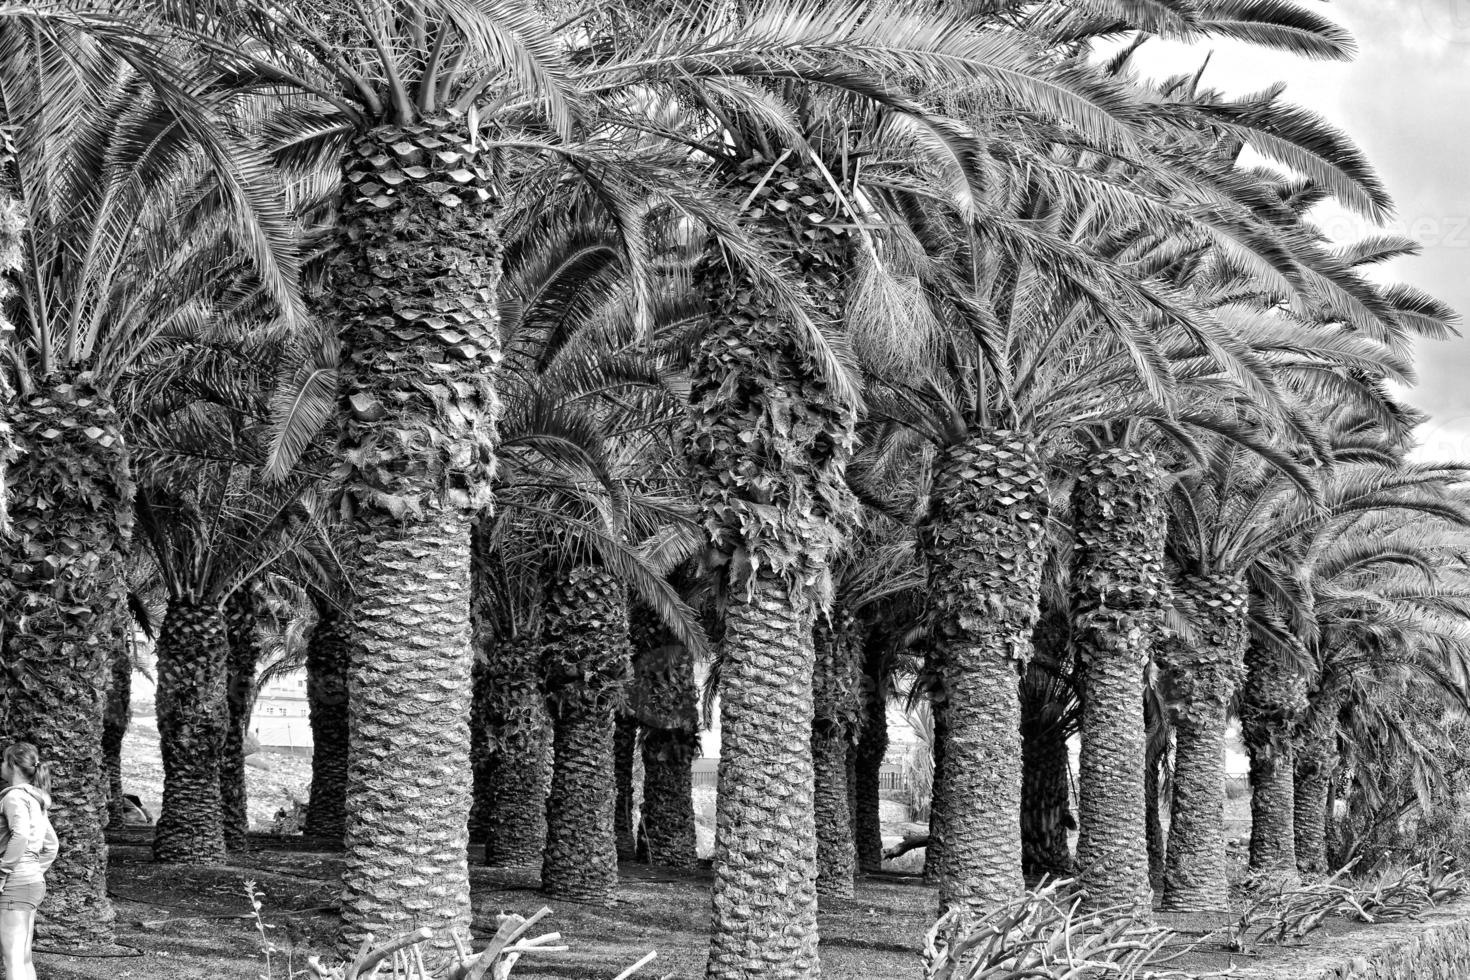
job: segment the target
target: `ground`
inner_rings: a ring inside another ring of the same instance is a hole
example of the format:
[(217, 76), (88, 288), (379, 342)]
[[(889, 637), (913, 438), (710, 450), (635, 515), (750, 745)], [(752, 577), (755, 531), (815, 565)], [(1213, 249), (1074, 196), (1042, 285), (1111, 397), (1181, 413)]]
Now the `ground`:
[[(243, 883), (251, 878), (264, 893), (264, 917), (274, 942), (285, 950), (295, 941), (318, 949), (327, 942), (332, 926), (333, 880), (340, 870), (341, 854), (300, 850), (294, 841), (257, 836), (253, 852), (234, 856), (228, 867), (189, 869), (151, 864), (147, 829), (138, 827), (113, 836), (110, 888), (117, 909), (119, 941), (133, 948), (132, 958), (79, 958), (39, 952), (38, 972), (49, 980), (180, 980), (207, 977), (223, 980), (258, 980), (262, 971), (261, 944)], [(623, 867), (618, 906), (611, 909), (562, 904), (544, 921), (548, 929), (561, 932), (572, 951), (523, 960), (515, 980), (608, 980), (652, 949), (659, 957), (638, 977), (700, 977), (707, 945), (709, 871), (682, 873), (630, 864)], [(861, 881), (855, 900), (825, 901), (821, 919), (823, 975), (831, 980), (920, 976), (918, 948), (935, 912), (935, 892), (914, 877), (886, 875)], [(533, 913), (546, 904), (531, 873), (497, 872), (472, 867), (476, 937), (488, 938), (500, 912)], [(279, 958), (277, 976), (287, 975)]]
[[(250, 879), (263, 894), (263, 921), (278, 948), (272, 980), (286, 977), (289, 963), (303, 976), (300, 950), (328, 947), (334, 923), (335, 883), (342, 856), (301, 839), (255, 835), (250, 852), (233, 855), (229, 865), (205, 869), (155, 865), (150, 861), (149, 828), (131, 828), (112, 836), (110, 888), (117, 912), (119, 948), (92, 952), (119, 955), (85, 958), (38, 951), (39, 974), (47, 980), (262, 980), (262, 940), (243, 884)], [(708, 939), (709, 870), (684, 873), (628, 863), (622, 867), (618, 905), (610, 909), (563, 903), (554, 906), (541, 931), (559, 930), (571, 951), (524, 959), (513, 980), (610, 980), (652, 949), (658, 958), (635, 978), (700, 978)], [(920, 950), (937, 905), (936, 891), (913, 875), (886, 873), (861, 879), (854, 899), (823, 901), (820, 923), (823, 976), (829, 980), (917, 980), (922, 974)], [(1161, 916), (1161, 923), (1179, 931), (1170, 948), (1170, 968), (1217, 975), (1236, 966), (1262, 966), (1309, 954), (1309, 950), (1265, 947), (1253, 954), (1226, 953), (1217, 939), (1204, 936), (1226, 923), (1226, 916)], [(547, 902), (535, 889), (535, 873), (493, 871), (471, 866), (475, 936), (483, 941), (493, 932), (500, 912), (532, 914)], [(1318, 953), (1344, 933), (1376, 928), (1332, 919), (1311, 941)]]
[[(118, 917), (119, 949), (93, 951), (121, 956), (83, 957), (38, 953), (39, 973), (48, 980), (195, 980), (260, 980), (264, 970), (261, 933), (247, 897), (246, 879), (263, 892), (263, 924), (270, 940), (281, 950), (273, 963), (272, 980), (305, 969), (296, 947), (323, 949), (330, 944), (341, 855), (299, 838), (255, 834), (250, 852), (232, 856), (229, 866), (207, 869), (185, 869), (151, 864), (150, 828), (135, 828), (113, 835), (110, 887)], [(652, 949), (659, 957), (636, 978), (701, 977), (707, 941), (709, 871), (688, 874), (624, 864), (618, 905), (613, 910), (561, 904), (544, 920), (546, 929), (561, 932), (571, 951), (522, 960), (514, 980), (609, 980)], [(937, 907), (937, 893), (919, 879), (924, 852), (920, 849), (889, 865), (887, 873), (860, 880), (854, 900), (823, 902), (821, 922), (823, 973), (827, 980), (921, 977), (920, 949)], [(305, 798), (310, 777), (310, 759), (288, 752), (267, 750), (250, 756), (247, 771), (252, 826), (266, 830), (277, 811)], [(496, 872), (472, 866), (476, 937), (488, 938), (501, 911), (529, 915), (544, 906), (533, 874)], [(1215, 940), (1199, 941), (1225, 923), (1224, 916), (1161, 917), (1161, 923), (1179, 931), (1170, 968), (1210, 973), (1262, 962), (1262, 955), (1226, 954)], [(125, 785), (156, 815), (161, 798), (162, 769), (151, 705), (140, 705), (124, 748)], [(1249, 797), (1238, 795), (1227, 803), (1226, 833), (1240, 862), (1249, 831)], [(713, 837), (714, 791), (706, 787), (695, 790), (701, 856), (708, 856)], [(907, 822), (901, 804), (884, 801), (884, 831), (888, 844), (924, 825)], [(1315, 935), (1315, 942), (1356, 927), (1337, 919)]]

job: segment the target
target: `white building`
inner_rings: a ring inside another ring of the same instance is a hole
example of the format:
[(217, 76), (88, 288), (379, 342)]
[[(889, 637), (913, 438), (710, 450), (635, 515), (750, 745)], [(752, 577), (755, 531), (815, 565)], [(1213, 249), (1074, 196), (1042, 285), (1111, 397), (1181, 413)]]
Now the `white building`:
[(262, 747), (309, 748), (312, 744), (306, 688), (306, 674), (304, 670), (276, 676), (262, 688), (256, 702), (250, 725), (250, 730)]

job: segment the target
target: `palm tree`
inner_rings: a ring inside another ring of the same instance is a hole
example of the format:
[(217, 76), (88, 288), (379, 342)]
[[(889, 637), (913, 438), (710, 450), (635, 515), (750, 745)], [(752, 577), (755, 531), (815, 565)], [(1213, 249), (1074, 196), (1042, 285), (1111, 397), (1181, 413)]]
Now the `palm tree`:
[(861, 641), (861, 632), (852, 612), (838, 605), (825, 620), (816, 624), (813, 693), (814, 716), (811, 740), (814, 775), (814, 814), (817, 838), (817, 893), (839, 897), (852, 897), (856, 860), (847, 768), (848, 752), (858, 719)]
[(1438, 516), (1384, 509), (1364, 512), (1318, 529), (1303, 563), (1302, 577), (1311, 597), (1305, 605), (1313, 619), (1310, 634), (1307, 704), (1298, 721), (1293, 741), (1295, 774), (1293, 823), (1296, 861), (1302, 874), (1327, 872), (1326, 821), (1330, 783), (1339, 760), (1339, 718), (1349, 701), (1371, 700), (1371, 685), (1405, 671), (1453, 695), (1456, 658), (1462, 656), (1462, 635), (1452, 618), (1464, 602), (1463, 585), (1454, 554), (1463, 533), (1453, 515)]
[(225, 843), (229, 849), (245, 849), (249, 828), (248, 798), (245, 769), (245, 743), (254, 702), (255, 679), (261, 658), (261, 640), (258, 634), (258, 620), (262, 612), (256, 583), (247, 583), (231, 593), (225, 601), (223, 611), (227, 657), (225, 680), (225, 730), (220, 769), (221, 810)]
[[(304, 499), (309, 477), (263, 487), (258, 474), (259, 453), (248, 432), (265, 422), (264, 380), (269, 377), (267, 361), (249, 385), (249, 347), (240, 350), (235, 378), (239, 388), (214, 392), (212, 399), (175, 398), (176, 387), (160, 381), (186, 360), (175, 350), (160, 352), (136, 371), (135, 389), (144, 394), (129, 405), (130, 431), (140, 465), (139, 522), (168, 599), (157, 649), (157, 715), (165, 778), (163, 804), (153, 842), (157, 861), (203, 864), (223, 863), (226, 845), (222, 789), (233, 773), (225, 770), (225, 750), (232, 722), (241, 741), (253, 699), (255, 669), (260, 653), (253, 599), (231, 601), (234, 594), (287, 555), (316, 570), (304, 543), (321, 536), (319, 519)], [(239, 671), (235, 692), (227, 689), (232, 660)], [(237, 780), (243, 761), (236, 757), (231, 768)]]
[(120, 628), (109, 657), (109, 682), (103, 720), (101, 748), (108, 781), (108, 828), (121, 827), (124, 822), (122, 758), (123, 742), (131, 720), (131, 684), (133, 668), (131, 622), (123, 619), (119, 624)]
[(307, 699), (312, 739), (312, 772), (304, 830), (307, 835), (341, 842), (345, 835), (347, 816), (347, 787), (350, 740), (348, 709), (348, 683), (349, 649), (343, 612), (340, 605), (329, 595), (318, 593), (313, 596), (315, 620), (306, 648)]
[(1022, 716), (1022, 870), (1029, 875), (1068, 875), (1073, 870), (1068, 831), (1076, 827), (1071, 804), (1071, 786), (1068, 740), (1080, 730), (1082, 701), (1078, 694), (1075, 668), (1068, 646), (1069, 619), (1057, 602), (1044, 603), (1034, 638), (1034, 653), (1020, 684)]
[(623, 699), (631, 668), (626, 591), (621, 582), (607, 570), (583, 564), (554, 580), (548, 592), (542, 666), (553, 727), (555, 767), (547, 800), (547, 838), (541, 885), (550, 896), (607, 904), (614, 899), (617, 876), (617, 858), (613, 822), (615, 791), (613, 764), (614, 707)]
[(635, 679), (632, 697), (633, 715), (638, 719), (644, 776), (638, 854), (651, 863), (676, 868), (692, 868), (697, 859), (692, 765), (700, 750), (699, 723), (693, 656), (688, 646), (681, 643), (645, 608), (638, 608), (632, 622)]
[[(7, 572), (0, 580), (0, 628), (9, 678), (0, 683), (6, 733), (23, 733), (57, 764), (57, 827), (65, 853), (52, 874), (44, 935), (56, 944), (110, 942), (113, 914), (106, 897), (105, 849), (101, 832), (107, 792), (101, 749), (103, 698), (111, 665), (109, 644), (96, 641), (125, 629), (123, 564), (131, 525), (132, 463), (115, 404), (121, 377), (149, 345), (225, 279), (251, 281), (289, 308), (290, 237), (267, 205), (259, 158), (222, 115), (231, 105), (212, 94), (190, 100), (179, 95), (191, 88), (171, 50), (143, 51), (113, 17), (29, 7), (5, 9), (0, 19), (0, 58), (6, 86), (2, 123), (15, 141), (4, 179), (16, 207), (7, 212), (10, 229), (24, 216), (27, 246), (12, 274), (11, 328), (0, 334), (8, 386), (7, 421), (26, 453), (9, 470), (13, 534), (0, 543)], [(45, 678), (43, 684), (14, 684), (27, 677)], [(184, 200), (210, 205), (180, 208)]]
[[(896, 69), (914, 63), (912, 51), (889, 45), (874, 21), (847, 10), (773, 7), (738, 25), (701, 18), (665, 28), (596, 38), (570, 58), (552, 27), (521, 8), (494, 9), (458, 0), (334, 7), (328, 37), (316, 30), (314, 2), (176, 3), (200, 29), (200, 39), (242, 78), (305, 92), (299, 138), (286, 137), (284, 157), (341, 157), (343, 178), (332, 302), (322, 310), (342, 343), (340, 473), (358, 528), (354, 667), (354, 811), (363, 817), (350, 825), (345, 908), (345, 940), (417, 920), (441, 932), (465, 930), (469, 905), (460, 845), (470, 797), (451, 775), (469, 756), (469, 733), (455, 703), (366, 694), (393, 688), (401, 661), (438, 657), (421, 676), (458, 687), (469, 685), (469, 522), (488, 501), (493, 444), (494, 293), (500, 247), (486, 222), (499, 181), (487, 166), (496, 147), (566, 153), (579, 161), (581, 177), (608, 193), (621, 161), (599, 156), (597, 147), (565, 140), (596, 112), (640, 132), (654, 125), (624, 94), (637, 84), (685, 96), (713, 75), (813, 79), (871, 92), (861, 60), (881, 56)], [(418, 813), (372, 777), (392, 761), (435, 785)], [(402, 875), (402, 859), (380, 843), (411, 835), (434, 842), (424, 852), (445, 858)], [(742, 86), (717, 85), (719, 99), (765, 112)], [(977, 61), (994, 48), (972, 39), (954, 51)], [(416, 649), (404, 639), (410, 633), (436, 636)], [(474, 112), (483, 105), (490, 135), (481, 134)], [(383, 276), (405, 285), (401, 291), (380, 288)], [(435, 893), (402, 884), (434, 881)], [(628, 210), (622, 227), (636, 228), (639, 220)]]
[[(1170, 700), (1180, 705), (1175, 717), (1177, 744), (1165, 903), (1170, 908), (1224, 908), (1227, 897), (1220, 821), (1223, 803), (1221, 765), (1226, 702), (1242, 676), (1248, 640), (1256, 641), (1258, 658), (1300, 649), (1293, 641), (1266, 646), (1272, 631), (1251, 627), (1251, 594), (1267, 596), (1277, 608), (1292, 609), (1301, 540), (1363, 512), (1386, 508), (1434, 514), (1456, 513), (1432, 487), (1456, 476), (1453, 467), (1383, 463), (1381, 452), (1370, 446), (1367, 462), (1351, 462), (1359, 453), (1350, 430), (1339, 434), (1336, 451), (1343, 459), (1323, 482), (1319, 496), (1302, 496), (1299, 485), (1283, 472), (1249, 460), (1240, 449), (1216, 446), (1203, 469), (1181, 476), (1170, 499), (1173, 519), (1169, 551), (1180, 573), (1175, 595), (1191, 614), (1196, 640), (1166, 643), (1161, 660), (1169, 674)], [(1296, 863), (1291, 830), (1293, 764), (1290, 758), (1290, 725), (1299, 709), (1299, 682), (1291, 679), (1289, 665), (1268, 668), (1258, 660), (1256, 676), (1263, 688), (1245, 695), (1245, 720), (1270, 718), (1274, 736), (1254, 735), (1250, 739), (1283, 757), (1280, 765), (1260, 768), (1273, 782), (1258, 795), (1278, 812), (1254, 819), (1262, 829), (1255, 848), (1261, 873), (1294, 873)]]

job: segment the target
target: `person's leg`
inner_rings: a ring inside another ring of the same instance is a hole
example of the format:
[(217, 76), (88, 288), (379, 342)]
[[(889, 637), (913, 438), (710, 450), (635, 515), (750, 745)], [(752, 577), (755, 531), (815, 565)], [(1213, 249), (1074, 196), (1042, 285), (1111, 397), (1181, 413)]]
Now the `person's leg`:
[(33, 952), (36, 918), (36, 913), (33, 909), (25, 914), (27, 918), (26, 939), (23, 958), (27, 973), (23, 974), (24, 980), (38, 980), (33, 960)]
[(3, 965), (5, 980), (33, 980), (34, 975), (26, 964), (26, 950), (29, 944), (32, 913), (13, 910), (0, 910), (0, 961)]

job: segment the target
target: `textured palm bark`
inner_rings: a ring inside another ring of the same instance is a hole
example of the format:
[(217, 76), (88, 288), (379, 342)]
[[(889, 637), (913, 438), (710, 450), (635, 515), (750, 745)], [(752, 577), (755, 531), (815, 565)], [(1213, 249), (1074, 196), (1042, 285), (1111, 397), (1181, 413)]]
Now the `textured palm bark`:
[(814, 802), (817, 838), (818, 893), (837, 897), (852, 897), (857, 859), (852, 830), (851, 794), (848, 779), (848, 751), (861, 710), (859, 639), (857, 626), (845, 612), (834, 611), (829, 622), (820, 622), (814, 630), (815, 658), (813, 689), (814, 718), (811, 736), (814, 777)]
[(156, 861), (189, 864), (218, 864), (226, 860), (220, 782), (226, 723), (226, 670), (228, 650), (223, 612), (214, 602), (171, 597), (157, 645), (157, 677), (156, 712), (164, 772), (164, 792), (152, 849)]
[(827, 723), (817, 722), (811, 737), (814, 775), (814, 809), (818, 847), (817, 857), (818, 871), (817, 889), (819, 894), (836, 897), (852, 897), (856, 864), (847, 779), (847, 754), (848, 742), (844, 731)]
[(973, 431), (964, 442), (946, 447), (937, 459), (930, 509), (920, 532), (928, 561), (932, 641), (943, 649), (940, 661), (948, 715), (940, 782), (940, 907), (963, 908), (982, 914), (1022, 891), (1020, 812), (1021, 804), (1021, 757), (1018, 679), (1030, 653), (1039, 602), (1047, 494), (1036, 443), (1024, 434), (998, 430)]
[(540, 669), (541, 645), (535, 636), (525, 635), (489, 641), (483, 648), (484, 681), (477, 695), (476, 725), (485, 743), (485, 757), (478, 778), (485, 788), (480, 817), (487, 866), (505, 868), (540, 868), (547, 834), (547, 796), (551, 774), (551, 731), (542, 692)]
[(467, 854), (470, 658), (468, 639), (469, 526), (463, 513), (439, 511), (410, 529), (385, 524), (375, 533), (360, 536), (353, 579), (356, 593), (351, 624), (348, 681), (349, 753), (342, 911), (345, 941), (356, 945), (366, 936), (385, 939), (424, 925), (444, 942), (451, 933), (467, 938), (470, 916)]
[(1075, 537), (1070, 580), (1074, 643), (1082, 676), (1083, 706), (1079, 768), (1079, 833), (1076, 858), (1087, 907), (1130, 906), (1137, 917), (1149, 918), (1152, 910), (1143, 779), (1146, 753), (1142, 682), (1153, 638), (1160, 629), (1167, 588), (1163, 570), (1165, 530), (1164, 475), (1151, 453), (1125, 448), (1108, 448), (1092, 453), (1080, 466), (1071, 499)]
[(336, 605), (322, 599), (316, 602), (317, 620), (307, 646), (306, 663), (308, 711), (313, 740), (312, 769), (304, 831), (309, 836), (342, 842), (345, 834), (349, 744), (348, 689), (349, 645), (343, 613)]
[(697, 862), (696, 816), (693, 805), (693, 762), (699, 751), (698, 733), (682, 729), (646, 729), (642, 745), (644, 780), (640, 846), (640, 853), (652, 864), (678, 868), (692, 868)]
[(484, 820), (485, 866), (497, 868), (540, 868), (546, 847), (548, 798), (553, 770), (551, 730), (548, 721), (546, 727), (524, 741), (523, 748), (516, 753), (498, 752), (490, 762), (488, 770), (495, 793)]
[(259, 662), (260, 648), (256, 627), (258, 611), (256, 594), (247, 585), (233, 592), (224, 605), (228, 650), (226, 681), (226, 701), (227, 719), (220, 775), (223, 830), (227, 847), (232, 850), (245, 848), (248, 843), (249, 822), (245, 764), (245, 746), (254, 698), (254, 678)]
[(554, 740), (552, 781), (546, 805), (547, 835), (541, 875), (543, 892), (555, 898), (610, 905), (615, 899), (618, 879), (616, 828), (615, 712), (625, 697), (631, 664), (626, 588), (608, 570), (583, 565), (558, 578), (547, 593), (542, 662)]
[(696, 820), (693, 804), (693, 763), (700, 751), (698, 704), (692, 655), (648, 609), (640, 605), (632, 610), (630, 628), (635, 676), (631, 706), (643, 729), (642, 748), (644, 779), (638, 846), (638, 858), (660, 865), (687, 868), (697, 863)]
[(783, 585), (757, 578), (751, 597), (732, 597), (726, 611), (721, 693), (722, 748), (719, 766), (719, 801), (714, 861), (717, 872), (713, 899), (716, 928), (707, 974), (710, 978), (801, 978), (818, 976), (816, 912), (816, 831), (813, 804), (814, 775), (810, 747), (812, 716), (811, 680), (815, 658), (812, 636), (813, 610), (791, 603)]
[(1167, 848), (1163, 908), (1169, 911), (1223, 911), (1228, 909), (1228, 884), (1226, 877), (1223, 828), (1224, 786), (1225, 775), (1223, 753), (1226, 720), (1224, 705), (1211, 702), (1199, 704), (1190, 716), (1176, 721), (1176, 756), (1170, 830)]
[(1295, 772), (1293, 740), (1297, 723), (1307, 706), (1306, 681), (1299, 670), (1303, 656), (1292, 657), (1288, 651), (1252, 644), (1245, 653), (1246, 673), (1240, 697), (1241, 734), (1250, 756), (1251, 800), (1252, 821), (1249, 854), (1250, 870), (1258, 877), (1291, 885), (1298, 883), (1294, 827), (1294, 794)]
[(634, 781), (634, 759), (637, 745), (638, 723), (631, 715), (619, 714), (615, 721), (614, 744), (614, 762), (616, 789), (616, 798), (614, 816), (614, 835), (617, 854), (620, 861), (634, 860), (636, 851), (636, 841), (634, 827), (635, 792)]
[(855, 781), (854, 834), (859, 867), (866, 872), (881, 871), (883, 846), (881, 818), (881, 768), (888, 751), (887, 692), (884, 684), (881, 649), (871, 642), (866, 652), (863, 706), (864, 716), (854, 754)]
[(1295, 780), (1293, 806), (1293, 828), (1295, 851), (1299, 872), (1318, 876), (1329, 871), (1327, 832), (1329, 787), (1338, 762), (1338, 714), (1341, 704), (1341, 691), (1334, 688), (1313, 696), (1299, 726), (1294, 755)]
[(1145, 821), (1150, 881), (1161, 883), (1164, 872), (1166, 851), (1165, 838), (1161, 814), (1162, 749), (1155, 747), (1151, 740), (1147, 753), (1144, 775), (1145, 807)]
[(552, 779), (547, 800), (547, 834), (541, 878), (543, 892), (560, 900), (609, 905), (615, 900), (618, 881), (618, 861), (614, 831), (615, 781), (613, 777), (614, 741), (612, 709), (585, 711), (574, 708), (558, 713), (553, 720), (554, 743)]
[(1274, 884), (1285, 884), (1289, 887), (1299, 883), (1294, 832), (1295, 797), (1295, 769), (1292, 748), (1289, 742), (1270, 750), (1252, 749), (1250, 755), (1250, 781), (1252, 789), (1252, 820), (1249, 857), (1251, 871)]
[(4, 405), (10, 432), (22, 454), (8, 468), (10, 532), (0, 539), (0, 741), (29, 740), (53, 766), (54, 822), (60, 842), (60, 856), (48, 874), (48, 894), (37, 929), (46, 945), (69, 947), (112, 942), (114, 914), (106, 893), (107, 850), (103, 833), (108, 791), (101, 744), (104, 704), (112, 644), (106, 641), (127, 619), (122, 563), (130, 532), (132, 484), (127, 453), (114, 409), (87, 374), (60, 374), (37, 380), (37, 389)]
[(1169, 911), (1223, 911), (1229, 908), (1223, 820), (1225, 775), (1224, 762), (1227, 705), (1244, 666), (1242, 661), (1246, 640), (1246, 592), (1240, 576), (1224, 573), (1183, 576), (1177, 587), (1195, 608), (1198, 643), (1190, 647), (1175, 639), (1158, 643), (1155, 656), (1163, 670), (1168, 700), (1174, 704), (1176, 741), (1170, 828), (1165, 866), (1163, 908)]
[(1029, 876), (1070, 874), (1073, 869), (1067, 830), (1074, 823), (1070, 811), (1069, 756), (1065, 735), (1053, 711), (1023, 699), (1022, 732), (1022, 811), (1023, 872)]
[(853, 843), (855, 868), (857, 867), (856, 860), (856, 814), (857, 810), (856, 789), (856, 745), (849, 740), (844, 755), (849, 817), (847, 834)]
[(344, 154), (336, 246), (328, 258), (330, 308), (321, 311), (336, 326), (342, 345), (336, 471), (353, 518), (350, 569), (356, 593), (350, 629), (348, 815), (342, 897), (342, 948), (355, 949), (365, 937), (384, 938), (426, 926), (440, 955), (469, 938), (470, 906), (467, 861), (471, 664), (469, 617), (471, 520), (490, 506), (498, 407), (493, 378), (500, 355), (496, 296), (502, 253), (491, 221), (492, 175), (463, 118), (445, 115), (360, 132)]
[(122, 827), (126, 823), (122, 763), (122, 747), (131, 719), (131, 687), (132, 663), (127, 635), (131, 628), (130, 620), (121, 618), (113, 635), (109, 656), (109, 677), (102, 729), (103, 766), (108, 781), (107, 806), (107, 825), (109, 829)]
[(949, 739), (949, 718), (948, 699), (944, 692), (942, 676), (938, 674), (937, 653), (932, 647), (927, 658), (930, 670), (935, 672), (935, 679), (930, 694), (932, 729), (932, 772), (929, 829), (929, 842), (925, 849), (922, 877), (926, 883), (937, 884), (940, 878), (944, 840), (944, 823), (943, 816), (948, 797), (945, 791), (945, 754)]

